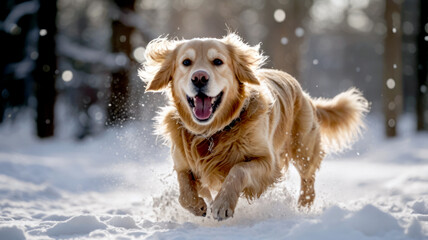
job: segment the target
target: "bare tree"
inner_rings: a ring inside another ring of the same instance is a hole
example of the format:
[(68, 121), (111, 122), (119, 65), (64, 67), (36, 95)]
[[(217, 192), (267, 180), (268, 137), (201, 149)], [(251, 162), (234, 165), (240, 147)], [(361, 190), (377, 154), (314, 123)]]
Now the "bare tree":
[[(0, 1), (0, 18), (2, 22), (0, 28), (0, 38), (2, 42), (0, 46), (0, 51), (5, 57), (0, 58), (0, 124), (4, 117), (10, 118), (14, 118), (20, 107), (27, 105), (29, 96), (33, 93), (33, 78), (32, 73), (34, 69), (35, 63), (31, 56), (31, 52), (37, 49), (37, 37), (35, 37), (36, 29), (36, 15), (39, 8), (39, 3), (35, 1), (26, 1), (22, 2), (16, 1)], [(7, 117), (5, 115), (7, 109)]]
[(428, 119), (425, 114), (428, 110), (428, 103), (427, 105), (428, 97), (428, 43), (427, 39), (428, 25), (428, 2), (425, 0), (420, 0), (420, 7), (419, 5), (420, 13), (419, 31), (418, 38), (417, 68), (418, 70), (417, 109), (417, 130), (428, 130)]
[(54, 135), (54, 108), (56, 96), (56, 92), (55, 85), (57, 65), (56, 48), (55, 36), (57, 32), (56, 24), (57, 6), (57, 0), (40, 0), (40, 6), (37, 18), (40, 35), (38, 43), (38, 58), (36, 62), (36, 68), (34, 73), (36, 93), (37, 103), (37, 133), (40, 138), (49, 137)]
[[(129, 87), (130, 83), (128, 68), (123, 68), (111, 74), (112, 76), (110, 90), (110, 98), (108, 108), (107, 125), (113, 125), (120, 124), (132, 117), (129, 108), (129, 103), (130, 91)], [(123, 52), (131, 59), (132, 50), (131, 41), (131, 35), (135, 29), (135, 27), (131, 25), (126, 25), (122, 22), (120, 17), (112, 21), (112, 51), (116, 53)], [(114, 0), (114, 3), (119, 7), (120, 13), (131, 13), (135, 11), (135, 0)]]
[(402, 89), (402, 52), (401, 48), (402, 44), (401, 13), (401, 1), (386, 0), (385, 11), (385, 19), (387, 30), (384, 41), (384, 56), (383, 79), (383, 108), (385, 120), (385, 129), (387, 137), (393, 137), (397, 135), (396, 128), (399, 114), (401, 113), (403, 96)]

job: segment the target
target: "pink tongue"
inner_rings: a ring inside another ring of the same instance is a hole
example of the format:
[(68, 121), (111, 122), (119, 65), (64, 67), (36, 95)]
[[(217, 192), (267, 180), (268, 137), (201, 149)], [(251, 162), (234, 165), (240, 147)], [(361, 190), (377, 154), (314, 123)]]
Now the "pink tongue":
[(196, 96), (195, 99), (195, 104), (194, 113), (198, 119), (203, 120), (204, 120), (208, 119), (211, 115), (212, 111), (211, 106), (211, 97), (206, 97), (208, 96), (202, 97)]

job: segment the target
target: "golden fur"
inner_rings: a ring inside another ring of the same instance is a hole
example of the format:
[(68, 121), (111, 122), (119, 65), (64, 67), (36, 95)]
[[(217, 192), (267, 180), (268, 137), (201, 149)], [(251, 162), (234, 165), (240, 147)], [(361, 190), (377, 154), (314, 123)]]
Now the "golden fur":
[[(139, 74), (142, 79), (147, 82), (147, 91), (164, 91), (168, 94), (169, 104), (161, 110), (157, 119), (157, 132), (171, 144), (171, 152), (180, 188), (180, 204), (197, 216), (205, 216), (207, 208), (204, 198), (212, 202), (211, 193), (218, 192), (211, 205), (213, 217), (219, 220), (225, 219), (233, 215), (240, 194), (249, 199), (257, 198), (270, 186), (281, 178), (281, 169), (287, 168), (290, 162), (296, 167), (301, 177), (301, 192), (298, 202), (302, 207), (311, 205), (315, 197), (314, 184), (316, 171), (319, 167), (326, 151), (339, 151), (350, 146), (358, 136), (363, 125), (362, 117), (368, 110), (368, 103), (359, 91), (354, 88), (340, 94), (333, 99), (314, 99), (302, 90), (298, 82), (290, 75), (281, 71), (261, 68), (266, 58), (259, 52), (259, 46), (250, 46), (242, 41), (236, 34), (229, 34), (221, 39), (169, 40), (161, 37), (149, 43), (146, 50), (146, 61)], [(210, 73), (209, 91), (224, 91), (223, 100), (207, 124), (196, 121), (186, 100), (186, 94), (191, 91), (191, 74), (198, 69), (204, 69)], [(224, 63), (221, 67), (210, 64), (214, 58), (220, 58)], [(192, 60), (192, 66), (186, 67), (180, 63), (186, 58)]]

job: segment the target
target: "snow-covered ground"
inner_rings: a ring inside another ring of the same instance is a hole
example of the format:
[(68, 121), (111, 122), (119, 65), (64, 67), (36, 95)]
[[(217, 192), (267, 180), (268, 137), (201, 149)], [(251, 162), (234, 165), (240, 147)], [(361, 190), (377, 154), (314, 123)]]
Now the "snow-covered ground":
[(91, 239), (314, 239), (428, 239), (428, 134), (414, 134), (411, 118), (404, 118), (400, 126), (400, 137), (392, 140), (384, 140), (380, 118), (369, 117), (369, 126), (363, 137), (352, 150), (340, 155), (329, 156), (323, 163), (316, 182), (317, 196), (315, 205), (310, 212), (299, 212), (296, 207), (296, 200), (299, 187), (299, 177), (293, 168), (286, 174), (283, 181), (271, 189), (259, 199), (250, 204), (242, 198), (237, 207), (234, 218), (219, 223), (210, 217), (203, 218), (195, 217), (179, 207), (177, 187), (168, 148), (161, 145), (151, 133), (151, 123), (136, 123), (117, 129), (112, 129), (98, 136), (78, 142), (59, 136), (53, 139), (39, 140), (34, 137), (31, 129), (32, 119), (27, 116), (13, 123), (7, 122), (0, 126), (0, 239), (62, 239), (66, 238)]

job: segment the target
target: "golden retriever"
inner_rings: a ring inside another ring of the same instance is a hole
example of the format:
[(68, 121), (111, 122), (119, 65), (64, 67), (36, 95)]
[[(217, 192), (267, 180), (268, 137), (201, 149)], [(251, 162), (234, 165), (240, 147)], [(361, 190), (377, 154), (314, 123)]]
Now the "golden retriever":
[[(297, 169), (301, 178), (301, 189), (298, 203), (300, 207), (310, 207), (315, 197), (314, 183), (316, 171), (327, 151), (339, 151), (348, 147), (358, 137), (363, 126), (362, 119), (369, 107), (368, 102), (357, 89), (353, 88), (336, 96), (332, 99), (314, 99), (304, 92), (298, 82), (290, 75), (281, 71), (261, 68), (266, 59), (259, 50), (259, 46), (249, 46), (235, 33), (230, 33), (221, 39), (207, 38), (199, 38), (188, 40), (169, 40), (165, 38), (158, 38), (148, 44), (145, 54), (146, 60), (138, 74), (147, 84), (146, 91), (163, 91), (167, 93), (169, 104), (161, 110), (157, 119), (157, 132), (170, 143), (172, 156), (179, 183), (179, 203), (196, 216), (207, 216), (207, 205), (205, 201), (211, 202), (211, 211), (214, 219), (221, 220), (232, 217), (238, 200), (241, 195), (250, 200), (257, 198), (270, 186), (281, 179), (281, 171), (288, 168), (290, 161)], [(210, 193), (217, 193), (213, 201)]]

